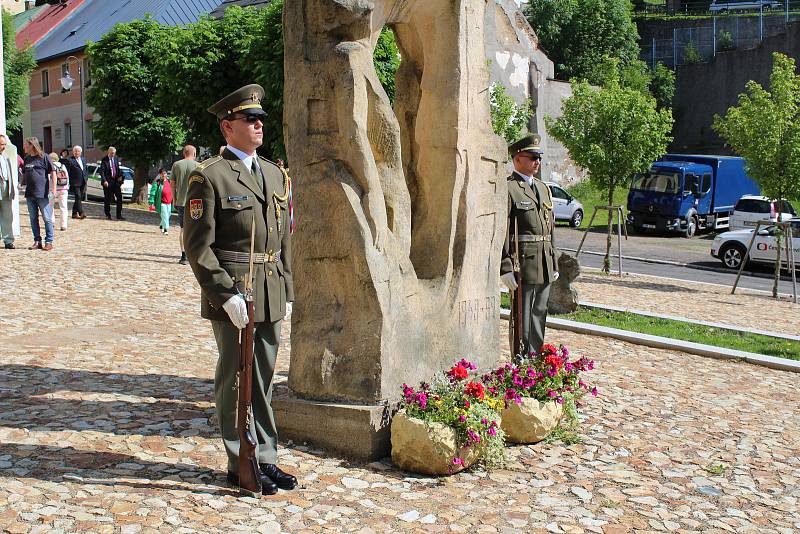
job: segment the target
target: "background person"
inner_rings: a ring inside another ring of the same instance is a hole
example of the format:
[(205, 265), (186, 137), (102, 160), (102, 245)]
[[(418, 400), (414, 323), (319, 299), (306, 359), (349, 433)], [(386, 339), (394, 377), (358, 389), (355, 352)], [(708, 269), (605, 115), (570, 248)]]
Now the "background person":
[(17, 162), (11, 162), (6, 155), (6, 147), (9, 141), (5, 135), (0, 134), (0, 236), (3, 240), (5, 249), (14, 249), (13, 214), (13, 201), (18, 193), (16, 181), (11, 167)]
[(170, 181), (167, 176), (166, 169), (160, 168), (157, 176), (150, 189), (149, 198), (149, 204), (160, 216), (160, 228), (165, 236), (168, 233), (173, 197)]
[[(49, 252), (53, 248), (54, 236), (53, 211), (51, 201), (55, 197), (56, 177), (49, 157), (44, 154), (36, 137), (31, 137), (24, 140), (23, 149), (25, 153), (24, 164), (23, 183), (26, 187), (25, 194), (34, 241), (29, 249), (41, 249)], [(42, 245), (39, 219), (40, 212), (45, 224), (45, 241)]]
[(55, 198), (51, 209), (55, 210), (55, 203), (57, 202), (59, 206), (60, 216), (60, 231), (67, 231), (68, 213), (67, 208), (68, 204), (69, 182), (69, 176), (66, 167), (62, 164), (58, 155), (54, 152), (49, 155), (56, 177), (56, 189)]
[(125, 220), (122, 216), (122, 194), (121, 187), (124, 181), (124, 176), (121, 170), (119, 159), (117, 156), (115, 147), (111, 146), (108, 150), (107, 154), (101, 161), (100, 172), (104, 194), (104, 211), (107, 219), (111, 220), (111, 213), (110, 206), (113, 199), (116, 204), (116, 220)]
[(82, 147), (76, 144), (72, 149), (72, 155), (66, 159), (66, 165), (69, 176), (69, 185), (74, 197), (72, 212), (72, 219), (85, 219), (82, 202), (85, 196), (87, 184), (87, 169), (85, 159), (82, 155)]
[(184, 207), (186, 200), (186, 193), (188, 186), (188, 175), (197, 167), (196, 154), (196, 148), (191, 145), (186, 145), (183, 150), (183, 159), (173, 164), (170, 176), (171, 185), (174, 196), (173, 206), (178, 216), (178, 224), (181, 228), (180, 233), (181, 256), (178, 263), (186, 265), (187, 261), (183, 241), (184, 211)]

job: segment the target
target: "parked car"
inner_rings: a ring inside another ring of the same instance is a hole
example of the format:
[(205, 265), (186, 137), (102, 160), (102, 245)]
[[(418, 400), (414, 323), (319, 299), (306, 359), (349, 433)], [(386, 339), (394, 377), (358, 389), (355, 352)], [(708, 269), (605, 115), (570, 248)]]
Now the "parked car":
[(553, 182), (544, 182), (550, 189), (552, 195), (554, 216), (557, 221), (562, 220), (569, 221), (570, 227), (578, 227), (581, 225), (584, 215), (583, 205), (578, 201), (563, 188)]
[(777, 221), (779, 208), (781, 208), (781, 220), (785, 221), (797, 216), (792, 204), (784, 200), (780, 204), (764, 196), (750, 195), (745, 195), (735, 203), (734, 210), (730, 218), (729, 226), (730, 230), (737, 230), (755, 227), (758, 221)]
[(783, 9), (784, 3), (777, 0), (748, 0), (746, 1), (712, 1), (709, 10), (712, 13), (722, 13), (732, 11), (758, 11), (760, 10)]
[[(754, 229), (748, 229), (725, 232), (716, 236), (711, 247), (711, 255), (719, 260), (727, 267), (734, 269), (739, 269), (745, 257), (749, 243), (753, 236)], [(770, 226), (765, 228), (761, 228), (755, 238), (750, 253), (749, 261), (774, 264), (776, 260), (776, 241), (775, 232), (778, 226)], [(796, 268), (800, 267), (800, 218), (792, 218), (791, 223), (793, 236), (792, 245), (796, 264)], [(781, 264), (787, 266), (788, 262), (784, 248), (781, 255)]]
[[(104, 194), (102, 184), (102, 179), (99, 173), (100, 163), (87, 163), (87, 169), (88, 173), (86, 194), (89, 199), (104, 199)], [(133, 170), (125, 166), (120, 166), (124, 177), (124, 182), (122, 185), (122, 195), (123, 201), (132, 201), (134, 182), (134, 174)]]

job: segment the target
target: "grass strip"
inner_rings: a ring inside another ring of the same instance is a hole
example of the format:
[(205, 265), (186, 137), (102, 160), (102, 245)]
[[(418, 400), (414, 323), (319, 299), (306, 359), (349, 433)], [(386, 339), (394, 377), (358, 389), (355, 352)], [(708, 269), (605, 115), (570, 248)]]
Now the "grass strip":
[[(680, 340), (800, 361), (800, 342), (745, 332), (716, 327), (711, 327), (686, 321), (680, 321), (647, 316), (628, 312), (615, 311), (584, 307), (580, 307), (575, 313), (560, 315), (558, 317), (580, 322)], [(510, 309), (510, 300), (507, 293), (501, 293), (501, 307)]]
[[(607, 199), (607, 192), (601, 192), (594, 188), (588, 180), (567, 187), (567, 191), (579, 201), (583, 205), (584, 213), (584, 217), (580, 228), (586, 228), (593, 213), (595, 206), (605, 206), (608, 204)], [(618, 205), (627, 206), (627, 197), (630, 183), (625, 186), (616, 188), (614, 196), (614, 204)], [(593, 228), (606, 228), (607, 224), (608, 210), (598, 210), (597, 215), (592, 225)], [(613, 213), (614, 227), (616, 233), (616, 213)]]

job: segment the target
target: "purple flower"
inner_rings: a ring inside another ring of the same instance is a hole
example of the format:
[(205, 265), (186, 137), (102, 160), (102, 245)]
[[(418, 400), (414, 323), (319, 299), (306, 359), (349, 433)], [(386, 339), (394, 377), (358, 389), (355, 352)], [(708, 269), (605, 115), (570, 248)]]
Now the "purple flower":
[(549, 390), (548, 392), (548, 396), (552, 398), (558, 396), (557, 392), (554, 390)]
[(427, 405), (427, 397), (426, 393), (422, 392), (423, 393), (418, 393), (416, 396), (417, 401), (420, 407), (420, 408), (425, 409)]
[(598, 395), (598, 391), (596, 387), (593, 387), (591, 390), (591, 394), (596, 397)]
[(488, 425), (488, 422), (486, 418), (482, 418), (481, 421), (482, 424), (484, 425)]
[(506, 390), (505, 395), (505, 399), (508, 400), (512, 400), (516, 396), (516, 392), (514, 389), (510, 388)]
[(497, 434), (495, 426), (493, 424), (487, 431), (488, 435), (493, 437)]
[(556, 402), (559, 404), (563, 404), (563, 398), (559, 396), (559, 397), (556, 398)]
[(459, 457), (454, 457), (452, 460), (453, 465), (463, 465), (463, 460)]
[(458, 419), (462, 423), (466, 422), (466, 416), (462, 415), (460, 415)]

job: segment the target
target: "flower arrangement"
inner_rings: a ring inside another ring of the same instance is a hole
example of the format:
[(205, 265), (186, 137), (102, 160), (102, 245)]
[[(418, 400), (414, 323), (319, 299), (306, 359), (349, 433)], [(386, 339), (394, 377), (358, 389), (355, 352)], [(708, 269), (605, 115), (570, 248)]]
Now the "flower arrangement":
[(557, 348), (551, 344), (545, 344), (539, 353), (532, 353), (518, 364), (508, 363), (483, 377), (482, 381), (491, 395), (503, 397), (507, 405), (511, 401), (518, 403), (524, 397), (533, 398), (542, 402), (554, 401), (561, 405), (566, 401), (575, 399), (588, 392), (597, 397), (598, 392), (596, 387), (591, 387), (582, 380), (580, 373), (590, 371), (594, 368), (594, 362), (584, 357), (569, 362), (570, 354), (566, 346), (562, 345)]
[[(477, 454), (478, 461), (486, 467), (497, 467), (505, 462), (504, 433), (500, 426), (500, 412), (505, 406), (504, 400), (490, 393), (485, 385), (473, 375), (477, 366), (464, 359), (462, 359), (432, 383), (421, 383), (417, 390), (403, 383), (403, 400), (401, 404), (407, 416), (416, 418), (428, 423), (441, 423), (455, 431), (457, 445), (459, 450), (467, 450)], [(449, 460), (454, 470), (458, 470), (464, 466), (466, 460), (458, 453)]]

